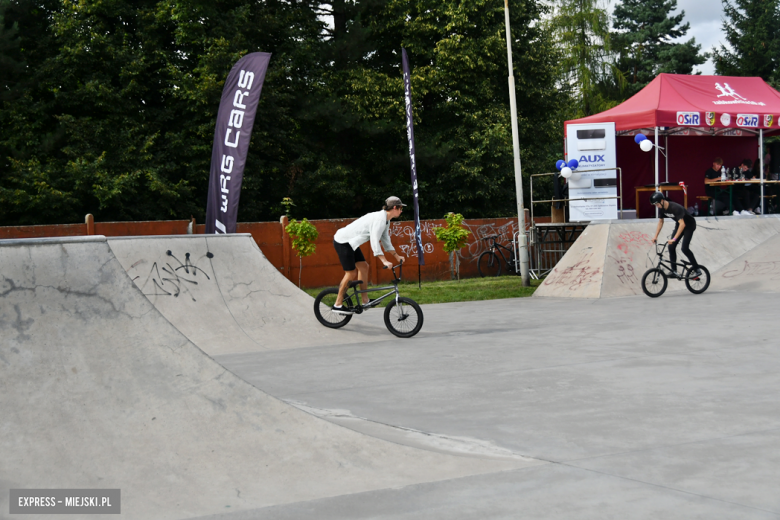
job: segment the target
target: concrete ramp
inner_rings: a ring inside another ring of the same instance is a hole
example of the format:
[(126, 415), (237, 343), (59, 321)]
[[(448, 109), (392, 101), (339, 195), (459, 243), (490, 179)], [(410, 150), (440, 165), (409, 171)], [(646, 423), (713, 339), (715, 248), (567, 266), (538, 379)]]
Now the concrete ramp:
[[(607, 221), (590, 224), (536, 291), (533, 297), (554, 297), (597, 298), (642, 295), (641, 277), (654, 263), (655, 249), (651, 241), (657, 225), (657, 219), (644, 219), (636, 221)], [(775, 247), (780, 229), (780, 218), (776, 215), (751, 217), (717, 217), (697, 218), (697, 229), (691, 244), (691, 248), (699, 263), (707, 267), (712, 275), (710, 290), (776, 290), (758, 284), (757, 271), (765, 272), (773, 250), (779, 252)], [(754, 274), (746, 276), (723, 277), (720, 272), (728, 265), (730, 272), (740, 267), (731, 264), (741, 258), (748, 263), (748, 267)], [(673, 221), (666, 219), (660, 237), (668, 238), (674, 227)], [(671, 279), (667, 291), (687, 290), (683, 283)], [(761, 268), (751, 268), (750, 262), (761, 263)], [(684, 257), (678, 247), (678, 256)]]
[(265, 257), (249, 234), (229, 235), (189, 235), (146, 237), (108, 238), (109, 247), (135, 284), (151, 302), (179, 331), (211, 356), (265, 350), (372, 341), (386, 336), (362, 325), (358, 328), (334, 331), (319, 324), (313, 314), (313, 299), (284, 277)]
[[(0, 455), (0, 512), (7, 519), (9, 488), (121, 488), (122, 519), (173, 519), (221, 513), (459, 477), (531, 465), (527, 459), (462, 457), (392, 444), (326, 422), (271, 397), (242, 380), (212, 360), (169, 323), (127, 275), (103, 237), (0, 241)], [(175, 247), (166, 245), (198, 278), (210, 274), (204, 249), (190, 249), (190, 264)], [(199, 294), (180, 281), (178, 301), (198, 301)], [(235, 327), (221, 337), (225, 343), (239, 341)], [(137, 252), (151, 264), (156, 257), (143, 257), (142, 240)], [(244, 278), (236, 277), (232, 290), (237, 290)]]

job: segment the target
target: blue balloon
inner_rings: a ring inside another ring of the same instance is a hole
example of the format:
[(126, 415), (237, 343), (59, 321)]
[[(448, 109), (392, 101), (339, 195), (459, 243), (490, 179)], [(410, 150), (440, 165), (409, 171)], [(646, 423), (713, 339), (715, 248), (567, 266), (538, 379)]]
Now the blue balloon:
[(639, 144), (643, 141), (647, 139), (647, 137), (643, 134), (640, 133), (635, 136), (635, 143)]
[(575, 159), (571, 159), (568, 163), (568, 167), (572, 169), (573, 170), (578, 168), (579, 164), (577, 160)]
[(556, 168), (560, 171), (566, 164), (564, 160), (558, 160), (556, 163)]

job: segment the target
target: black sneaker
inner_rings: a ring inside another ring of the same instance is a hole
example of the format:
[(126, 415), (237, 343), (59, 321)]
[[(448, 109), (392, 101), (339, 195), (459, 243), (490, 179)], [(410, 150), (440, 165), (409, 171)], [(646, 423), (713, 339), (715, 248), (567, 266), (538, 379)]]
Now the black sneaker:
[(692, 270), (690, 274), (690, 278), (692, 278), (696, 279), (700, 277), (703, 274), (701, 270), (699, 269), (694, 269), (696, 270)]
[(371, 308), (377, 304), (378, 303), (377, 299), (369, 299), (369, 302), (361, 305), (365, 309)]
[(355, 312), (352, 308), (344, 306), (338, 306), (338, 307), (334, 305), (332, 308), (333, 312), (337, 314), (346, 315), (350, 315), (355, 313)]

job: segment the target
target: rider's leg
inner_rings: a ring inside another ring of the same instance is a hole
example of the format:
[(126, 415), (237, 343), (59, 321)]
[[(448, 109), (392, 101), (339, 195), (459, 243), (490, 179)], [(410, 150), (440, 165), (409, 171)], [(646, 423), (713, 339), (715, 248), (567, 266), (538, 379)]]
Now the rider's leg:
[(357, 275), (358, 271), (354, 269), (350, 271), (346, 271), (344, 276), (339, 286), (339, 290), (336, 301), (334, 305), (336, 308), (341, 306), (347, 290), (349, 282), (353, 280), (357, 279)]
[[(676, 250), (677, 246), (677, 241), (668, 244), (668, 249), (670, 261), (673, 272), (677, 273), (677, 264), (676, 262), (677, 258), (677, 254)], [(676, 235), (678, 229), (678, 225), (676, 224), (672, 232), (672, 238)]]
[(692, 265), (690, 269), (694, 270), (698, 268), (698, 264), (692, 252), (689, 247), (693, 234), (695, 230), (695, 227), (686, 227), (683, 232), (682, 237), (681, 251), (684, 253)]
[[(364, 282), (357, 288), (360, 290), (366, 290), (369, 278), (369, 264), (365, 261), (356, 261), (356, 267), (358, 274), (358, 279)], [(367, 293), (362, 293), (362, 303), (366, 304), (370, 301)]]

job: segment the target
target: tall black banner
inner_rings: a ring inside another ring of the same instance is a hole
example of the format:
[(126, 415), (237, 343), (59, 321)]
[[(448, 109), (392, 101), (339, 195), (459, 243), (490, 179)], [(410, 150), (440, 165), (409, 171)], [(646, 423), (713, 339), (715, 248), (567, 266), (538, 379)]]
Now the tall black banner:
[(411, 178), (413, 189), (414, 200), (415, 236), (419, 265), (425, 265), (424, 254), (421, 237), (421, 230), (419, 218), (418, 184), (416, 166), (414, 136), (411, 87), (410, 76), (410, 68), (406, 51), (402, 47), (402, 60), (405, 94), (406, 117), (411, 167)]
[(217, 118), (212, 155), (206, 217), (206, 234), (235, 233), (239, 200), (247, 154), (259, 99), (271, 54), (258, 52), (246, 55), (235, 64), (228, 75), (223, 91)]

